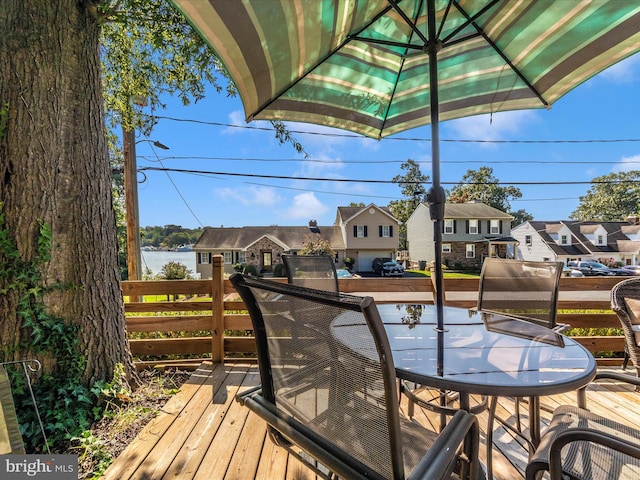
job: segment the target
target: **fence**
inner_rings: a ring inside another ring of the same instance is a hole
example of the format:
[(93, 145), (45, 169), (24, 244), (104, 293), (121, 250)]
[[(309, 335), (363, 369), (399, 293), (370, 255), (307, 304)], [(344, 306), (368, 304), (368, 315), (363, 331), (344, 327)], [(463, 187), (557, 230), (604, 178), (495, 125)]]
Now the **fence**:
[[(229, 280), (224, 279), (222, 257), (213, 256), (213, 280), (142, 281), (123, 281), (122, 285), (131, 347), (138, 368), (161, 365), (179, 365), (199, 363), (205, 357), (218, 361), (255, 353), (251, 321)], [(610, 310), (609, 291), (622, 277), (561, 278), (558, 323), (569, 323), (573, 329), (603, 328), (620, 328), (617, 316)], [(429, 277), (403, 278), (354, 278), (339, 280), (340, 292), (372, 295), (377, 302), (432, 303), (433, 286)], [(447, 305), (466, 307), (475, 306), (479, 282), (478, 278), (446, 278), (445, 283)], [(622, 352), (624, 347), (623, 336), (573, 336), (592, 352)], [(599, 365), (621, 365), (621, 359), (596, 357)], [(159, 338), (136, 338), (143, 334), (155, 334)], [(155, 297), (154, 301), (139, 301), (143, 297)], [(287, 279), (274, 279), (281, 282)]]

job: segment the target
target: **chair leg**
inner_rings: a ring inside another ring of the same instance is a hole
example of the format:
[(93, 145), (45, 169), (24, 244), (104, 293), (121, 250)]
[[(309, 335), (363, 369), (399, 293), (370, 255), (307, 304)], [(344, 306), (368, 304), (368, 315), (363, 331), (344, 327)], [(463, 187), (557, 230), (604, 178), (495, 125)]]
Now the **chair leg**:
[(522, 432), (521, 427), (520, 403), (521, 401), (520, 397), (516, 397), (515, 400), (515, 407), (516, 425), (517, 431), (521, 433)]
[(488, 480), (493, 480), (492, 464), (493, 444), (493, 427), (495, 419), (495, 415), (497, 404), (497, 397), (491, 396), (489, 402), (488, 419), (487, 423), (486, 436), (486, 472)]
[(624, 355), (622, 368), (623, 372), (627, 368), (630, 358), (630, 356), (627, 348), (625, 345), (624, 351)]

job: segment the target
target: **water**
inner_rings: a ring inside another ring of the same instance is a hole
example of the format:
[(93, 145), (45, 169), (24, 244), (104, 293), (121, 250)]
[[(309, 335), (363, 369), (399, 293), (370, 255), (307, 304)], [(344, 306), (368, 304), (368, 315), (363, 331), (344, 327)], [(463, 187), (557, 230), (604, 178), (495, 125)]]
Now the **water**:
[(142, 271), (145, 272), (147, 268), (151, 269), (153, 275), (160, 273), (163, 266), (171, 261), (183, 264), (191, 271), (193, 276), (196, 276), (196, 251), (185, 252), (165, 251), (142, 251)]

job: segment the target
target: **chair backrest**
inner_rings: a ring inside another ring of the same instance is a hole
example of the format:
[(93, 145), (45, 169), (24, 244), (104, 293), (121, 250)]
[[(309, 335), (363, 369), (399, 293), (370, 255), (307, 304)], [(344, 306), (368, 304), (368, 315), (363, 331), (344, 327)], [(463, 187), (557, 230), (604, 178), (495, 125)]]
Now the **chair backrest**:
[(494, 258), (486, 258), (483, 263), (481, 274), (477, 308), (481, 310), (495, 311), (525, 319), (553, 329), (556, 325), (558, 289), (563, 267), (562, 262), (546, 262), (528, 261)]
[(359, 297), (312, 289), (236, 274), (229, 278), (247, 306), (253, 323), (264, 398), (308, 429), (340, 458), (373, 478), (404, 478), (398, 399), (392, 353), (375, 303), (371, 297)]
[(283, 255), (282, 258), (287, 271), (288, 279), (288, 283), (311, 288), (329, 291), (338, 292), (338, 280), (334, 261), (333, 257), (326, 255)]
[(630, 277), (618, 283), (612, 288), (611, 295), (611, 307), (614, 312), (623, 314), (628, 319), (630, 316), (630, 310), (626, 300), (628, 299), (640, 301), (640, 277)]
[(627, 348), (627, 352), (630, 356), (636, 369), (640, 368), (640, 277), (631, 277), (620, 282), (614, 286), (611, 292), (611, 309), (617, 314), (624, 332)]

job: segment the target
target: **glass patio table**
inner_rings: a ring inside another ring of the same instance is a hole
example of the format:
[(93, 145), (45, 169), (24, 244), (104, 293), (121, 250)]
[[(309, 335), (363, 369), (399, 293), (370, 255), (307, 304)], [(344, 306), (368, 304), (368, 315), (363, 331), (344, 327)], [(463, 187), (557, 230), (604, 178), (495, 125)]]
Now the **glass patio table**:
[[(495, 313), (444, 306), (445, 332), (436, 332), (436, 309), (435, 305), (409, 304), (379, 304), (378, 308), (391, 347), (397, 378), (440, 389), (459, 392), (461, 408), (469, 410), (469, 395), (530, 397), (529, 417), (530, 439), (535, 447), (540, 440), (539, 397), (576, 390), (588, 384), (595, 377), (596, 365), (593, 355), (585, 348), (573, 340), (544, 327), (515, 318)], [(358, 339), (358, 328), (365, 327), (347, 318), (338, 317), (333, 324), (333, 331), (339, 341), (366, 356)], [(441, 346), (440, 366), (438, 359), (439, 335)]]

